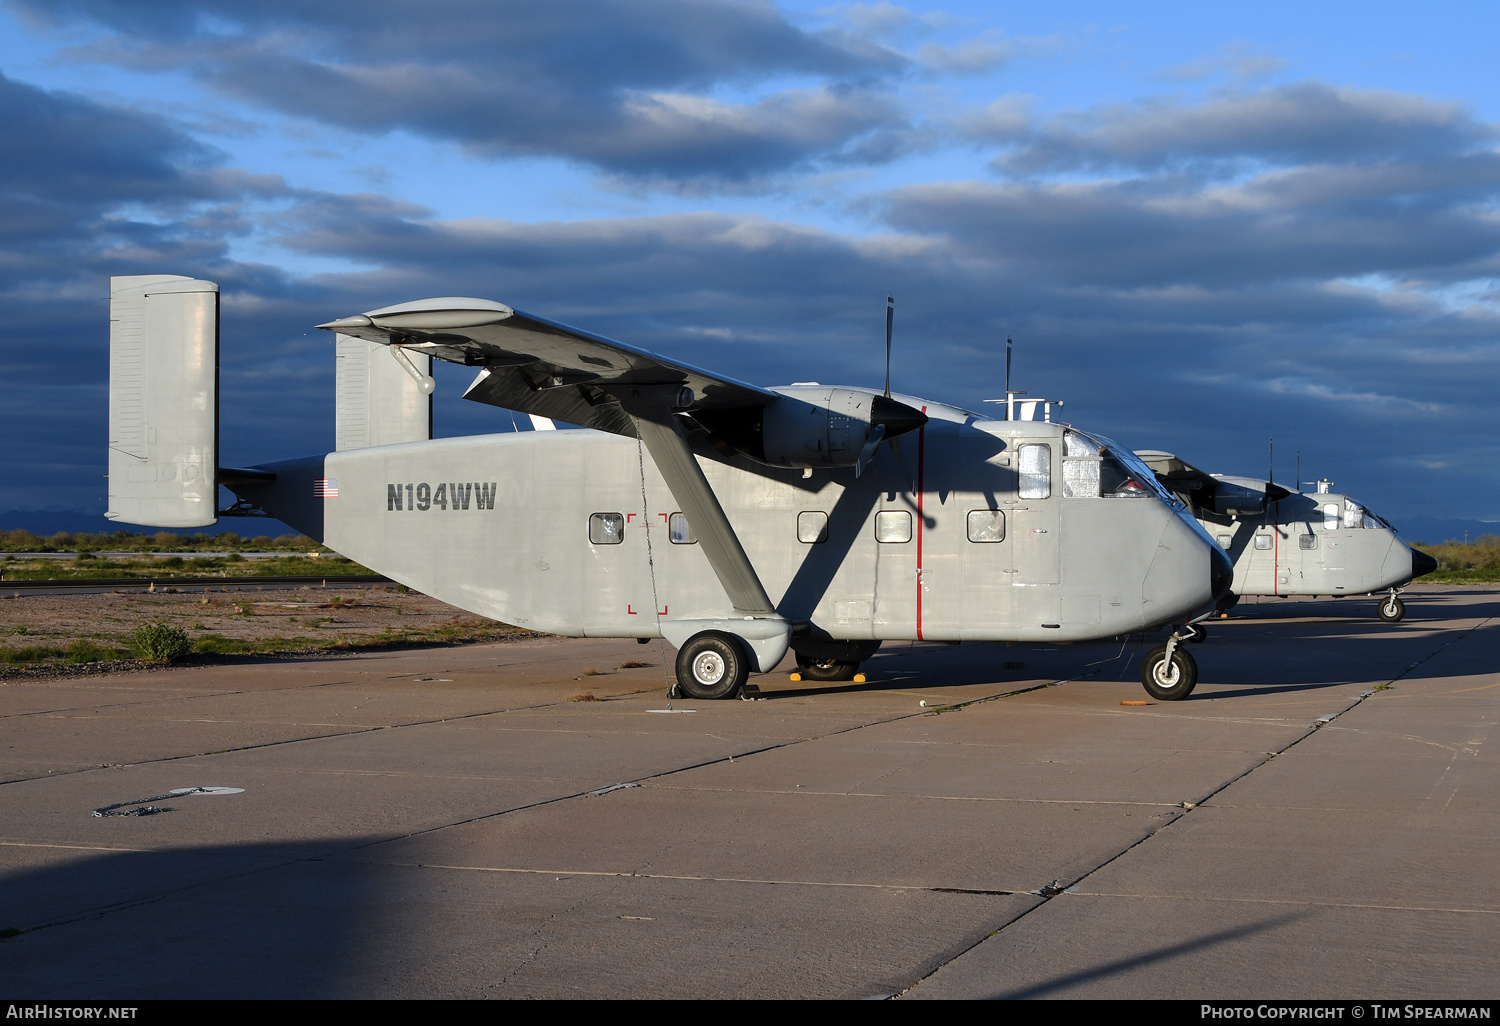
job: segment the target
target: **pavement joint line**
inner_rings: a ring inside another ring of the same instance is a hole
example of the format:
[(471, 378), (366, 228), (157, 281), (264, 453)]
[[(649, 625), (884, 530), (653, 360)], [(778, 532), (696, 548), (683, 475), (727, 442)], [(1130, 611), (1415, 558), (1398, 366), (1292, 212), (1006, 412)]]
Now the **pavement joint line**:
[(377, 860), (347, 859), (339, 861), (387, 868), (426, 869), (449, 871), (564, 877), (607, 878), (777, 886), (962, 894), (997, 897), (1036, 894), (1032, 891), (969, 888), (916, 884), (894, 884), (852, 881), (831, 881), (729, 877), (600, 870), (571, 870), (459, 865), (416, 862), (396, 862)]
[(1181, 809), (1181, 803), (1153, 801), (1099, 800), (1077, 800), (991, 796), (974, 796), (862, 791), (816, 791), (804, 789), (776, 789), (721, 787), (708, 787), (689, 785), (658, 785), (661, 789), (748, 794), (781, 794), (801, 796), (843, 797), (887, 799), (892, 798), (906, 798), (922, 800), (992, 802), (1000, 803), (1108, 806), (1122, 806), (1147, 808)]
[(1070, 888), (1066, 893), (1074, 897), (1089, 897), (1162, 900), (1174, 900), (1238, 904), (1292, 906), (1320, 908), (1343, 908), (1382, 911), (1399, 911), (1486, 915), (1500, 915), (1500, 908), (1456, 907), (1413, 905), (1400, 905), (1339, 901), (1324, 901), (1309, 899), (1287, 899), (1217, 896), (1082, 891)]
[(100, 845), (89, 845), (15, 841), (0, 839), (0, 847), (35, 848), (133, 853), (154, 853), (159, 849), (145, 848), (136, 848)]
[[(1233, 785), (1288, 751), (1376, 694), (1378, 690), (1372, 689), (1360, 694), (1342, 710), (1316, 721), (1303, 733), (1264, 759), (1241, 772), (1195, 801), (1184, 801), (1182, 814), (1154, 826), (1134, 842), (1067, 883), (1057, 881), (1058, 886), (1051, 894), (1044, 893), (1036, 905), (1023, 911), (983, 936), (900, 991), (895, 997), (903, 996), (929, 979), (945, 966), (1036, 911), (1061, 894), (1070, 892), (1084, 881), (1129, 853)], [(1420, 666), (1489, 623), (1494, 617), (1487, 617), (1472, 626), (1465, 628), (1427, 655), (1408, 666), (1399, 674), (1385, 682), (1383, 687), (1389, 687), (1407, 676)]]

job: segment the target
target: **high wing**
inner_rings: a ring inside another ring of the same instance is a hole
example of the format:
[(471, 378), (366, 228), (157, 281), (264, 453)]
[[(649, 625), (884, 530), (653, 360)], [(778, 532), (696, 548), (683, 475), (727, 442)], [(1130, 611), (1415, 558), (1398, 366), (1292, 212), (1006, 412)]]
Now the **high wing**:
[(684, 412), (763, 407), (782, 398), (767, 389), (721, 376), (576, 328), (519, 311), (498, 302), (471, 298), (443, 297), (396, 305), (322, 324), (317, 327), (481, 369), (463, 397), (491, 405), (637, 438), (636, 422), (620, 403)]
[(1263, 510), (1268, 502), (1277, 502), (1293, 494), (1290, 490), (1263, 480), (1208, 474), (1172, 453), (1152, 450), (1140, 450), (1135, 453), (1155, 474), (1163, 485), (1188, 504), (1196, 516), (1234, 516), (1241, 512), (1258, 512)]
[(1171, 453), (1153, 450), (1139, 450), (1134, 453), (1157, 475), (1159, 481), (1170, 491), (1187, 501), (1190, 506), (1200, 506), (1213, 491), (1217, 482), (1212, 476)]

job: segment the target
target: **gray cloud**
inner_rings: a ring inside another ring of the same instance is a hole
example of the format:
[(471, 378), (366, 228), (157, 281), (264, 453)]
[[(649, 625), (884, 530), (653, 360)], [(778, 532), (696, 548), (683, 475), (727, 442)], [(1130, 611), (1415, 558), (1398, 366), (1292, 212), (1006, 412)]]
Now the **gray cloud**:
[[(0, 507), (95, 507), (104, 471), (107, 404), (107, 280), (110, 275), (159, 271), (200, 275), (220, 282), (228, 293), (256, 294), (263, 330), (306, 331), (303, 311), (278, 322), (279, 313), (307, 292), (273, 269), (240, 263), (228, 258), (228, 240), (255, 227), (252, 205), (266, 199), (288, 200), (293, 193), (277, 178), (221, 167), (219, 154), (157, 117), (34, 86), (0, 75), (0, 142), (9, 158), (0, 164), (0, 299), (7, 313), (2, 337), (13, 386), (0, 408), (0, 434), (9, 442), (0, 460)], [(226, 392), (237, 395), (236, 371), (242, 367), (280, 378), (256, 398), (277, 412), (260, 430), (274, 443), (286, 426), (306, 436), (309, 425), (297, 403), (276, 409), (306, 381), (302, 354), (251, 343), (242, 329), (225, 332)], [(227, 424), (241, 426), (256, 407), (226, 404)]]
[[(883, 296), (898, 299), (894, 377), (898, 389), (974, 407), (1003, 387), (1003, 338), (1017, 338), (1019, 387), (1067, 400), (1067, 418), (1135, 445), (1174, 449), (1214, 470), (1258, 472), (1270, 434), (1283, 454), (1301, 447), (1307, 474), (1326, 473), (1393, 516), (1439, 502), (1450, 516), (1500, 513), (1500, 486), (1488, 468), (1500, 417), (1491, 400), (1500, 382), (1493, 280), (1499, 271), (1494, 155), (1481, 144), (1489, 128), (1458, 118), (1447, 136), (1416, 118), (1412, 137), (1357, 149), (1351, 159), (1291, 163), (1223, 182), (1172, 166), (1121, 180), (929, 184), (879, 197), (884, 233), (859, 237), (745, 216), (710, 213), (529, 224), (483, 219), (440, 221), (423, 209), (380, 194), (338, 195), (300, 190), (225, 167), (165, 122), (8, 82), (0, 122), (24, 145), (34, 124), (57, 124), (55, 175), (29, 168), (0, 173), (0, 193), (52, 212), (30, 243), (0, 222), (8, 356), (27, 385), (0, 414), (13, 454), (0, 462), (0, 506), (25, 504), (31, 489), (92, 500), (103, 460), (105, 275), (163, 270), (206, 276), (224, 285), (224, 459), (244, 463), (318, 450), (331, 442), (332, 350), (313, 323), (428, 294), (495, 298), (756, 382), (809, 380), (873, 385), (881, 381)], [(371, 269), (299, 279), (229, 258), (225, 234), (254, 227), (304, 255), (350, 261)], [(455, 399), (465, 371), (447, 370), (439, 394), (438, 428), (452, 434), (509, 428), (504, 414)], [(134, 171), (106, 197), (62, 172), (115, 162)], [(1251, 142), (1223, 143), (1221, 152), (1256, 152)]]
[[(1500, 381), (1495, 355), (1499, 318), (1481, 305), (1449, 310), (1426, 292), (1372, 288), (1316, 277), (1120, 286), (1102, 280), (1112, 263), (1136, 258), (1123, 249), (1066, 276), (1053, 258), (1028, 255), (1049, 225), (1010, 231), (987, 247), (956, 243), (944, 226), (903, 224), (900, 233), (861, 239), (741, 216), (705, 214), (528, 225), (500, 221), (418, 222), (382, 215), (352, 231), (342, 199), (299, 207), (302, 225), (285, 240), (310, 252), (383, 262), (379, 270), (319, 278), (341, 314), (431, 293), (492, 297), (756, 382), (816, 379), (869, 385), (881, 381), (881, 299), (888, 288), (898, 299), (895, 376), (898, 389), (975, 407), (1002, 388), (1004, 337), (1018, 338), (1020, 387), (1068, 401), (1068, 418), (1134, 445), (1173, 448), (1223, 471), (1259, 472), (1269, 435), (1285, 455), (1301, 448), (1309, 472), (1330, 473), (1381, 510), (1410, 512), (1422, 506), (1424, 488), (1453, 494), (1452, 515), (1490, 515), (1500, 504), (1500, 489), (1485, 469), (1484, 441), (1500, 424), (1490, 398)], [(460, 409), (449, 422), (464, 431), (494, 429), (493, 411)], [(1108, 216), (1103, 204), (1078, 216)]]
[[(135, 4), (97, 0), (21, 3), (35, 18), (83, 18), (107, 27), (114, 35), (73, 52), (76, 58), (149, 70), (182, 68), (237, 99), (357, 132), (380, 133), (399, 129), (456, 142), (485, 155), (560, 155), (616, 174), (660, 178), (744, 180), (829, 159), (878, 159), (894, 151), (908, 120), (880, 84), (905, 69), (904, 58), (851, 35), (806, 32), (791, 25), (770, 4), (711, 0), (601, 0), (565, 5), (533, 0), (497, 6), (478, 0), (449, 0), (420, 5), (384, 0), (366, 4), (211, 1), (154, 3), (148, 13)], [(723, 100), (716, 91), (754, 88), (791, 77), (808, 83), (744, 100)]]
[(1170, 167), (1205, 168), (1220, 163), (1235, 168), (1420, 158), (1435, 153), (1463, 153), (1494, 144), (1495, 127), (1476, 121), (1462, 105), (1436, 102), (1404, 94), (1333, 87), (1319, 82), (1303, 82), (1246, 93), (1224, 94), (1196, 104), (1165, 98), (1130, 106), (1112, 105), (1056, 117), (1023, 130), (1009, 128), (999, 140), (1013, 147), (994, 162), (1000, 172), (1022, 175), (1099, 171), (1158, 171)]

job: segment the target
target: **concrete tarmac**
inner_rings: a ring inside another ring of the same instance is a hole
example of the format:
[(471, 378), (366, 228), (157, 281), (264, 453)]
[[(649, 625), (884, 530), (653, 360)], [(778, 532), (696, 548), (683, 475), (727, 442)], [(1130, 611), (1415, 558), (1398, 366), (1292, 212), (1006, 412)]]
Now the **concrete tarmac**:
[[(759, 677), (763, 701), (665, 702), (662, 645), (551, 639), (431, 650), (0, 684), (0, 978), (5, 998), (339, 997), (995, 997), (1493, 999), (1500, 996), (1500, 763), (1490, 739), (1500, 711), (1500, 588), (1411, 588), (1404, 623), (1379, 623), (1372, 601), (1246, 603), (1194, 648), (1202, 679), (1189, 701), (1140, 705), (1139, 646), (888, 646), (866, 664), (867, 684), (795, 684), (783, 673)], [(241, 788), (241, 793), (167, 798), (159, 815), (95, 818), (91, 809), (195, 786)]]

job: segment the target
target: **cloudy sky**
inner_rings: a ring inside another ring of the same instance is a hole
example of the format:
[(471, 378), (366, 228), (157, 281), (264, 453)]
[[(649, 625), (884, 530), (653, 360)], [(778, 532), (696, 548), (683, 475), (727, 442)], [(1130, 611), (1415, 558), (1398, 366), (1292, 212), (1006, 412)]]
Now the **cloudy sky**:
[[(431, 294), (488, 297), (755, 382), (880, 383), (885, 293), (898, 297), (894, 383), (899, 390), (972, 407), (1003, 392), (1005, 337), (1016, 339), (1016, 387), (1067, 401), (1066, 418), (1137, 448), (1167, 448), (1212, 472), (1262, 474), (1274, 435), (1278, 478), (1329, 476), (1384, 514), (1500, 519), (1500, 360), (1500, 16), (1474, 3), (1200, 3), (768, 3), (719, 0), (364, 0), (152, 0), (0, 0), (0, 327), (12, 385), (1, 409), (0, 508), (104, 510), (108, 275), (168, 271), (218, 280), (224, 292), (223, 462), (240, 465), (332, 448), (333, 349), (319, 321)], [(446, 367), (439, 377), (439, 434), (511, 429), (507, 414), (457, 399), (471, 371)]]

